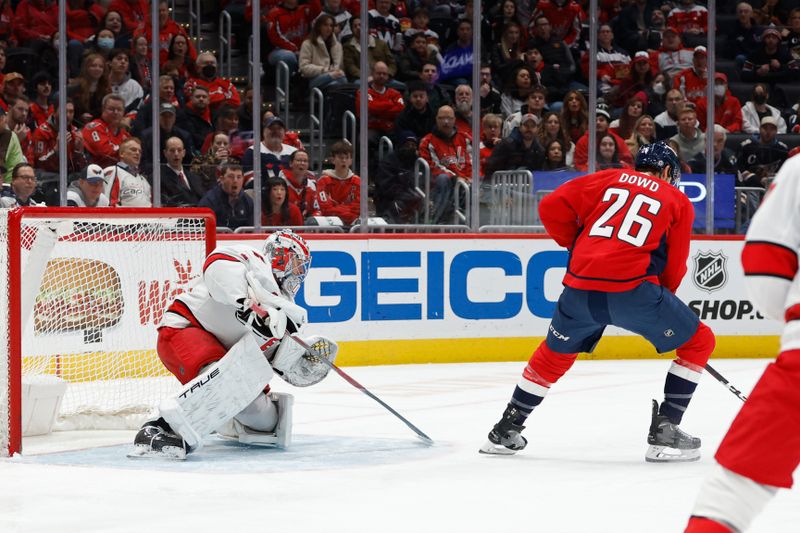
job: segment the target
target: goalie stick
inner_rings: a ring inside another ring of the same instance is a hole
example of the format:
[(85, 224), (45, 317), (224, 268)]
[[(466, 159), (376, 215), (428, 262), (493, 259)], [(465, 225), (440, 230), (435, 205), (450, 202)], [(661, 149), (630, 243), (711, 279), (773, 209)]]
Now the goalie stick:
[(708, 372), (724, 386), (730, 391), (737, 397), (744, 402), (747, 400), (747, 397), (711, 366), (707, 363), (705, 367)]
[(305, 342), (296, 336), (292, 335), (286, 335), (308, 352), (315, 356), (321, 361), (337, 373), (346, 381), (377, 402), (403, 422), (427, 445), (433, 445), (434, 441), (423, 432), (386, 403), (333, 363), (328, 360), (324, 355), (319, 353)]

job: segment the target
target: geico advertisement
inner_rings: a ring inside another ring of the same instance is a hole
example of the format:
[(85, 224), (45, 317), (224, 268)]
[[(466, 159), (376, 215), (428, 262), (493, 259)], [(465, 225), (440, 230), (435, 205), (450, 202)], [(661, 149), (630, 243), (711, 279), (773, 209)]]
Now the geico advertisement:
[[(496, 236), (460, 236), (453, 238), (414, 239), (373, 237), (362, 240), (349, 240), (309, 238), (313, 258), (312, 267), (297, 301), (308, 309), (310, 328), (341, 340), (377, 340), (420, 338), (467, 338), (544, 336), (561, 290), (568, 254), (548, 238), (500, 238)], [(780, 324), (764, 319), (754, 308), (744, 291), (744, 279), (739, 259), (743, 241), (694, 240), (688, 260), (688, 271), (677, 294), (719, 335), (776, 335), (780, 333)], [(607, 335), (631, 335), (621, 330), (608, 328)]]
[[(86, 242), (68, 247), (68, 252), (63, 253), (57, 245), (49, 259), (34, 301), (32, 319), (27, 322), (23, 338), (23, 353), (30, 356), (85, 352), (101, 348), (105, 351), (154, 349), (156, 339), (156, 327), (168, 302), (187, 287), (190, 281), (201, 275), (205, 254), (205, 243), (201, 241), (163, 242)], [(133, 257), (146, 259), (142, 261), (131, 261)]]

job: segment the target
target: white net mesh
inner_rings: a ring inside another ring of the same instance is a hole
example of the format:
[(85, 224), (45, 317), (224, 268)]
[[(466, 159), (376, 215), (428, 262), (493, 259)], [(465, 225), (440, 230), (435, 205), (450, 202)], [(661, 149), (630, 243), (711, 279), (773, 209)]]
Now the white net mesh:
[(23, 218), (21, 227), (22, 311), (22, 376), (55, 375), (69, 383), (56, 423), (56, 429), (137, 427), (167, 393), (177, 389), (178, 383), (161, 364), (155, 352), (158, 324), (167, 303), (201, 273), (205, 254), (205, 224), (202, 218), (56, 218)]

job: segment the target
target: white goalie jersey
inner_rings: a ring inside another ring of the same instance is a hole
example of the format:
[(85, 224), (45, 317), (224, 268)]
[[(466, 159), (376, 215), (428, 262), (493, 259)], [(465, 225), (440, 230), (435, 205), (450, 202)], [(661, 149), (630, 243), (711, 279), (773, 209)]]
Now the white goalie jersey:
[(193, 281), (186, 292), (177, 296), (164, 314), (160, 326), (182, 328), (197, 325), (215, 336), (225, 348), (229, 349), (246, 334), (251, 332), (251, 328), (236, 317), (236, 313), (249, 298), (248, 272), (268, 292), (293, 303), (293, 295), (282, 292), (272, 273), (270, 264), (260, 251), (244, 245), (219, 246), (208, 256), (204, 264), (202, 276)]

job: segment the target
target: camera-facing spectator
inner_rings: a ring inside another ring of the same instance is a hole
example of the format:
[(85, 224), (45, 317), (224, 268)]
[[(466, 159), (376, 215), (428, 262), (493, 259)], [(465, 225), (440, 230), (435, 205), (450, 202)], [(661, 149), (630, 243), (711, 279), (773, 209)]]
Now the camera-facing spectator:
[(330, 15), (334, 20), (334, 36), (340, 43), (351, 34), (350, 21), (353, 15), (345, 7), (342, 0), (323, 0), (320, 13), (316, 16), (323, 14)]
[(693, 49), (685, 47), (682, 42), (679, 34), (672, 28), (669, 27), (664, 30), (660, 48), (654, 52), (658, 71), (671, 78), (673, 78), (681, 71), (691, 67), (694, 55)]
[[(598, 29), (596, 62), (597, 66), (598, 88), (603, 95), (607, 94), (616, 86), (620, 85), (630, 72), (631, 57), (625, 50), (615, 44), (613, 30), (609, 24), (601, 24)], [(581, 66), (584, 77), (588, 80), (589, 70), (589, 52), (585, 51), (581, 57)]]
[[(596, 140), (608, 133), (615, 137), (615, 142), (619, 155), (620, 162), (627, 166), (633, 166), (633, 158), (624, 140), (614, 133), (609, 131), (610, 118), (610, 114), (607, 104), (600, 103), (596, 113)], [(576, 143), (574, 162), (576, 170), (584, 171), (588, 170), (589, 138), (588, 130)]]
[(110, 87), (112, 93), (121, 96), (124, 100), (126, 112), (134, 110), (138, 108), (144, 95), (143, 89), (139, 83), (131, 77), (129, 69), (130, 65), (130, 57), (128, 51), (121, 49), (113, 49), (109, 55), (109, 68), (108, 79)]
[[(360, 56), (361, 52), (359, 35), (361, 30), (361, 20), (358, 15), (354, 15), (350, 22), (353, 33), (343, 42), (343, 69), (349, 81), (357, 84), (361, 76), (360, 65)], [(371, 72), (377, 62), (382, 62), (387, 66), (389, 77), (387, 84), (394, 88), (403, 88), (403, 84), (394, 79), (397, 74), (397, 64), (394, 53), (384, 41), (370, 33), (367, 38), (368, 46), (368, 65)]]
[(304, 218), (322, 215), (316, 180), (313, 174), (309, 171), (310, 161), (309, 154), (304, 150), (297, 150), (289, 156), (288, 166), (281, 171), (279, 177), (287, 184), (290, 203), (296, 205)]
[(19, 141), (22, 152), (27, 155), (32, 149), (32, 133), (28, 125), (30, 109), (30, 101), (24, 95), (18, 97), (10, 106), (8, 112), (8, 128), (15, 133)]
[(37, 181), (34, 169), (30, 164), (23, 162), (14, 166), (12, 170), (10, 187), (3, 187), (0, 191), (0, 208), (11, 208), (43, 205), (36, 202), (32, 197), (36, 190), (37, 185)]
[(13, 26), (17, 42), (21, 46), (31, 49), (35, 55), (40, 55), (45, 47), (49, 46), (49, 42), (53, 34), (58, 31), (58, 3), (53, 0), (23, 0), (16, 5)]
[[(176, 94), (176, 87), (174, 79), (168, 75), (161, 75), (159, 78), (158, 88), (159, 92), (159, 104), (171, 104), (175, 108), (176, 116), (176, 120), (182, 124), (186, 121), (182, 118), (183, 112)], [(149, 94), (141, 106), (138, 110), (135, 118), (132, 123), (131, 131), (133, 135), (141, 136), (144, 130), (152, 125), (152, 101)]]
[(480, 84), (479, 89), (481, 105), (481, 114), (484, 115), (487, 113), (500, 114), (502, 110), (502, 95), (499, 89), (494, 85), (492, 67), (487, 63), (483, 63), (480, 69)]
[(569, 136), (563, 128), (559, 114), (554, 112), (546, 112), (539, 127), (538, 137), (540, 144), (545, 148), (554, 140), (560, 141), (561, 148), (563, 153), (566, 166), (571, 166), (573, 161), (574, 155), (575, 145), (571, 140)]
[(759, 187), (766, 188), (769, 179), (773, 177), (788, 156), (788, 146), (777, 138), (778, 128), (778, 122), (774, 116), (765, 116), (761, 118), (758, 138), (746, 139), (741, 145), (737, 157), (740, 174), (739, 178), (740, 186), (749, 187)]
[(3, 176), (3, 183), (8, 185), (11, 181), (12, 170), (19, 163), (27, 162), (20, 146), (19, 141), (15, 133), (8, 128), (8, 118), (6, 112), (0, 107), (0, 154), (5, 154), (4, 159), (0, 163), (0, 172)]
[(678, 118), (678, 133), (669, 139), (679, 146), (682, 161), (687, 164), (699, 154), (705, 150), (706, 140), (706, 136), (697, 126), (697, 114), (694, 106), (687, 104), (679, 111)]
[(283, 179), (277, 178), (270, 178), (263, 189), (262, 204), (263, 209), (262, 214), (262, 225), (267, 226), (301, 226), (304, 222), (302, 215), (299, 209), (295, 204), (290, 202), (288, 191), (287, 184)]
[(253, 225), (254, 215), (253, 200), (243, 191), (244, 177), (242, 166), (229, 163), (221, 166), (219, 170), (219, 183), (201, 199), (198, 206), (210, 208), (214, 212), (218, 227), (226, 227), (233, 230), (239, 227)]
[(235, 164), (240, 164), (238, 159), (231, 157), (230, 152), (230, 145), (228, 137), (225, 133), (219, 132), (215, 134), (209, 150), (205, 153), (194, 157), (191, 163), (191, 172), (197, 175), (201, 178), (203, 190), (207, 192), (215, 186), (218, 181), (218, 170), (220, 166), (228, 163)]
[[(723, 174), (736, 174), (738, 169), (736, 155), (734, 151), (726, 147), (727, 133), (726, 129), (718, 124), (715, 124), (713, 130), (714, 165), (713, 168), (714, 173)], [(692, 172), (704, 174), (706, 171), (706, 162), (705, 151), (702, 151), (689, 162)]]
[(791, 80), (795, 80), (800, 72), (800, 64), (794, 62), (788, 49), (780, 43), (781, 35), (777, 28), (771, 26), (765, 28), (762, 33), (760, 46), (748, 55), (742, 67), (741, 75), (743, 81), (763, 81), (769, 83), (785, 82)]
[(340, 218), (346, 226), (352, 225), (359, 215), (360, 209), (360, 177), (352, 172), (351, 168), (353, 157), (353, 148), (347, 141), (337, 141), (330, 148), (334, 168), (323, 170), (322, 175), (317, 182), (317, 190), (322, 216), (335, 216)]
[(198, 73), (196, 77), (189, 78), (184, 87), (184, 91), (187, 97), (191, 96), (196, 87), (204, 87), (208, 90), (209, 98), (209, 106), (212, 112), (224, 105), (238, 107), (240, 103), (240, 97), (238, 91), (231, 81), (218, 76), (217, 65), (217, 58), (211, 53), (205, 52), (199, 54), (196, 62)]
[(71, 207), (109, 207), (109, 201), (104, 191), (105, 187), (105, 181), (103, 175), (103, 170), (99, 165), (91, 164), (81, 173), (80, 177), (69, 185), (67, 192), (67, 205)]
[[(403, 96), (400, 92), (387, 86), (389, 75), (388, 67), (382, 62), (376, 62), (372, 69), (371, 81), (368, 90), (368, 120), (369, 138), (371, 143), (376, 143), (381, 136), (391, 133), (395, 121), (404, 108)], [(355, 98), (358, 103), (360, 96), (360, 89), (356, 94)], [(356, 110), (356, 117), (360, 114), (360, 105)]]
[[(265, 181), (270, 177), (278, 177), (282, 170), (289, 167), (290, 157), (298, 148), (285, 143), (286, 131), (286, 126), (281, 118), (274, 116), (264, 121), (262, 127), (262, 139), (260, 149), (261, 171), (261, 179)], [(253, 186), (249, 184), (252, 178), (254, 161), (254, 147), (251, 146), (246, 150), (241, 163), (245, 169), (245, 177), (249, 188)]]
[(438, 110), (441, 106), (450, 104), (451, 100), (450, 95), (441, 85), (437, 83), (439, 70), (437, 64), (431, 62), (423, 64), (420, 80), (425, 84), (428, 95), (428, 101), (434, 111)]
[[(192, 141), (192, 137), (190, 133), (176, 125), (176, 107), (167, 102), (160, 104), (159, 121), (160, 135), (159, 139), (160, 143), (160, 150), (163, 151), (166, 147), (166, 141), (171, 137), (176, 137), (180, 139), (185, 150), (184, 165), (191, 162), (195, 148)], [(153, 128), (146, 128), (142, 133), (140, 138), (142, 141), (143, 149), (142, 166), (146, 169), (151, 169), (153, 160), (152, 153)]]
[(487, 160), (485, 166), (485, 178), (490, 179), (496, 171), (524, 169), (532, 171), (541, 169), (545, 159), (544, 149), (538, 141), (538, 129), (540, 125), (540, 118), (533, 114), (525, 114), (522, 118), (519, 125), (510, 134), (494, 147), (491, 155)]
[(667, 16), (667, 25), (671, 28), (681, 32), (684, 42), (689, 46), (696, 46), (706, 44), (707, 31), (708, 27), (708, 11), (704, 6), (696, 4), (694, 0), (681, 0), (669, 12)]
[(586, 15), (580, 5), (573, 0), (540, 0), (537, 4), (531, 20), (535, 21), (540, 16), (544, 16), (551, 22), (553, 35), (559, 40), (563, 41), (567, 46), (572, 47), (577, 46), (583, 20), (586, 19)]
[(533, 88), (538, 85), (539, 77), (526, 65), (515, 68), (506, 83), (506, 87), (502, 95), (501, 102), (502, 116), (507, 117), (521, 110)]
[(778, 134), (783, 134), (787, 132), (787, 125), (780, 112), (777, 108), (768, 104), (770, 93), (767, 85), (763, 83), (757, 83), (753, 89), (751, 99), (742, 106), (742, 132), (750, 134), (755, 134), (759, 132), (762, 121), (764, 117), (769, 116), (775, 119)]
[(685, 98), (679, 89), (673, 89), (667, 92), (665, 100), (666, 102), (666, 107), (665, 111), (655, 116), (654, 118), (656, 125), (656, 136), (658, 140), (664, 140), (676, 134), (678, 127), (678, 113), (685, 103)]
[(140, 173), (140, 167), (142, 155), (142, 149), (141, 142), (138, 138), (130, 137), (121, 142), (119, 149), (119, 162), (104, 169), (104, 177), (106, 181), (105, 192), (112, 207), (152, 207), (152, 190), (148, 178)]
[(641, 147), (656, 142), (656, 127), (653, 117), (647, 114), (643, 114), (636, 122), (632, 135), (625, 140), (631, 154), (636, 154)]
[(673, 87), (681, 91), (686, 99), (693, 104), (696, 105), (699, 99), (705, 95), (707, 84), (707, 49), (703, 46), (699, 46), (694, 49), (693, 56), (692, 67), (683, 70), (677, 74), (673, 81)]
[[(720, 125), (728, 132), (735, 133), (741, 131), (743, 123), (742, 110), (742, 106), (738, 98), (732, 95), (728, 89), (726, 73), (715, 73), (714, 80), (714, 122)], [(708, 105), (707, 98), (704, 97), (699, 99), (696, 107), (701, 129), (706, 131), (706, 118)]]
[(167, 55), (167, 60), (161, 65), (162, 73), (168, 75), (171, 68), (175, 68), (177, 72), (175, 79), (179, 81), (181, 88), (189, 78), (197, 76), (197, 57), (192, 57), (190, 50), (188, 38), (182, 34), (176, 34), (172, 38), (169, 44)]
[[(37, 169), (45, 172), (54, 173), (59, 173), (59, 140), (58, 136), (59, 108), (56, 107), (50, 117), (35, 130), (32, 135), (31, 151), (28, 157), (29, 162)], [(66, 130), (67, 140), (67, 170), (69, 174), (74, 174), (87, 167), (88, 159), (84, 150), (84, 140), (78, 128), (73, 124), (74, 114), (74, 103), (68, 98), (66, 105), (66, 112), (67, 126)]]
[(347, 81), (342, 66), (342, 46), (334, 35), (334, 18), (326, 14), (320, 14), (315, 20), (309, 37), (302, 42), (299, 55), (299, 69), (302, 76), (309, 80), (309, 87), (322, 89), (332, 86), (339, 85)]
[(40, 71), (33, 76), (32, 83), (35, 93), (31, 101), (30, 112), (32, 125), (37, 128), (48, 120), (54, 110), (54, 104), (50, 102), (53, 91), (53, 84), (50, 76), (47, 72)]
[[(391, 13), (392, 5), (392, 0), (375, 0), (374, 5), (374, 9), (369, 9), (368, 14), (369, 18), (368, 25), (370, 32), (375, 34), (377, 38), (383, 41), (394, 51), (398, 53), (402, 52), (404, 46), (402, 33), (399, 19)], [(353, 34), (358, 35), (355, 29), (353, 29)]]
[(421, 140), (419, 151), (420, 155), (428, 164), (430, 168), (431, 190), (434, 212), (431, 219), (434, 224), (446, 223), (452, 215), (454, 209), (453, 194), (456, 181), (460, 179), (470, 181), (472, 173), (472, 140), (456, 130), (455, 125), (455, 112), (451, 106), (443, 106), (438, 109), (436, 117), (436, 128)]
[(419, 139), (430, 133), (435, 126), (436, 120), (436, 114), (430, 105), (428, 99), (428, 93), (424, 84), (420, 81), (417, 81), (408, 83), (408, 99), (403, 110), (399, 114), (396, 122), (395, 131), (410, 131)]
[(552, 171), (573, 170), (573, 167), (567, 162), (567, 150), (564, 146), (564, 143), (558, 139), (552, 139), (544, 146), (545, 159), (542, 165), (542, 170), (547, 171)]
[(24, 95), (26, 91), (25, 80), (21, 73), (14, 72), (6, 73), (3, 80), (2, 100), (0, 98), (0, 107), (6, 111), (8, 111), (10, 107), (17, 98)]
[(618, 138), (609, 132), (598, 136), (596, 155), (596, 169), (601, 170), (611, 168), (629, 168), (632, 166), (622, 161), (620, 153), (621, 147), (618, 143)]
[(546, 109), (546, 103), (547, 89), (543, 86), (535, 86), (528, 94), (525, 103), (521, 106), (520, 110), (508, 116), (505, 121), (503, 127), (503, 137), (510, 135), (511, 131), (519, 125), (521, 117), (526, 114), (535, 114), (539, 120), (540, 125)]
[(560, 115), (561, 115), (562, 126), (571, 141), (575, 143), (586, 133), (588, 126), (588, 120), (589, 114), (587, 101), (581, 92), (573, 90), (568, 92), (564, 97), (563, 104)]
[(124, 101), (120, 96), (109, 94), (102, 99), (102, 112), (100, 117), (88, 123), (81, 132), (83, 137), (85, 150), (89, 153), (91, 162), (105, 167), (116, 164), (119, 159), (119, 148), (124, 140), (130, 137), (128, 131), (122, 127), (122, 120), (124, 116)]
[(210, 106), (210, 94), (206, 87), (198, 85), (193, 90), (190, 100), (187, 104), (182, 115), (177, 123), (178, 127), (190, 133), (192, 137), (192, 145), (195, 147), (202, 147), (207, 136), (214, 131)]
[(644, 113), (646, 103), (644, 94), (640, 93), (631, 97), (627, 102), (618, 119), (613, 120), (609, 125), (609, 129), (623, 139), (629, 138), (633, 132), (636, 122)]
[(174, 136), (166, 138), (161, 170), (161, 202), (163, 207), (178, 206), (196, 206), (207, 191), (204, 187), (202, 178), (192, 172), (184, 164), (186, 153), (182, 139)]
[[(92, 53), (85, 57), (81, 66), (81, 71), (74, 84), (67, 88), (68, 96), (72, 98), (75, 104), (76, 122), (78, 126), (86, 125), (102, 113), (104, 97), (110, 93), (109, 81), (105, 75), (106, 61), (104, 56)], [(124, 99), (122, 101), (124, 112)]]
[(423, 64), (427, 63), (440, 64), (440, 56), (438, 50), (433, 46), (429, 44), (425, 34), (420, 32), (416, 34), (408, 40), (408, 45), (400, 57), (397, 78), (404, 82), (419, 81), (421, 77)]
[(736, 13), (737, 19), (733, 27), (728, 35), (727, 47), (719, 52), (728, 52), (727, 56), (734, 58), (739, 66), (743, 65), (747, 57), (759, 47), (760, 40), (763, 29), (759, 26), (754, 17), (752, 5), (746, 2), (739, 2), (736, 6)]

